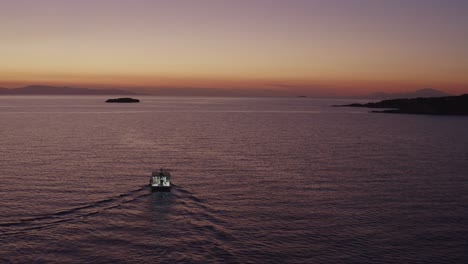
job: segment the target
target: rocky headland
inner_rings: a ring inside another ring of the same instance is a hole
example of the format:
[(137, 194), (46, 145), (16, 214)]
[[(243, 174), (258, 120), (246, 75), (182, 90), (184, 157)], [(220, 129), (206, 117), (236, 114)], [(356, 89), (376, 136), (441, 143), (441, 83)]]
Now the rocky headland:
[(345, 105), (334, 105), (337, 107), (355, 107), (378, 108), (384, 109), (386, 110), (372, 111), (378, 113), (397, 113), (416, 114), (439, 115), (468, 115), (468, 93), (458, 96), (433, 97), (423, 98), (424, 97), (415, 98), (393, 99), (361, 104), (362, 103), (356, 103)]

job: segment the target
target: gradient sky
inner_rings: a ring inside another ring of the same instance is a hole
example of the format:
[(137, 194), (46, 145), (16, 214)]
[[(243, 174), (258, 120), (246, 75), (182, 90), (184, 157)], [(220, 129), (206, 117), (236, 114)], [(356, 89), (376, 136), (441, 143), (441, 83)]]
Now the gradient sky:
[(329, 91), (341, 94), (355, 94), (382, 91), (396, 92), (430, 87), (453, 93), (468, 92), (468, 1), (462, 0), (272, 0), (171, 0), (166, 1), (146, 0), (60, 0), (0, 0), (0, 86), (11, 87), (38, 83), (43, 84), (89, 87), (197, 87), (235, 89), (260, 89), (287, 90), (309, 93)]

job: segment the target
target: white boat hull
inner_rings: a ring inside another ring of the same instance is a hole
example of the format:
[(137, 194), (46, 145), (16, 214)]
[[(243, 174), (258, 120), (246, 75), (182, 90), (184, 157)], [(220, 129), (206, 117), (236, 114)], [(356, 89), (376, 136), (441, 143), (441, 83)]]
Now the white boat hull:
[(153, 172), (151, 177), (150, 180), (150, 186), (152, 191), (170, 191), (171, 189), (171, 177), (169, 171), (165, 170), (161, 168), (159, 172)]

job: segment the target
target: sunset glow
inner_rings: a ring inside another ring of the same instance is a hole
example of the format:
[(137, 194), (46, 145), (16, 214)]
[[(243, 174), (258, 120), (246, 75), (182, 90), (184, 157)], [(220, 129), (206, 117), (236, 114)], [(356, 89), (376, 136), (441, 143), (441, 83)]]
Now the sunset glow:
[(239, 89), (280, 89), (306, 93), (328, 91), (343, 94), (356, 94), (381, 91), (402, 91), (430, 87), (452, 93), (468, 93), (468, 1), (456, 0), (438, 1), (434, 0), (390, 1), (379, 0), (267, 1), (129, 1), (117, 0), (111, 1), (22, 0), (18, 1), (0, 1), (0, 86), (11, 87), (33, 84), (67, 85), (93, 87), (157, 88), (164, 87)]

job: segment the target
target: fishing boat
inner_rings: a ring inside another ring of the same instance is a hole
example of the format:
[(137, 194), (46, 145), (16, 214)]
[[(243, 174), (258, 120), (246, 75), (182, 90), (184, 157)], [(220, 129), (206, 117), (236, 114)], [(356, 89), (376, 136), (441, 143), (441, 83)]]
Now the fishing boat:
[(170, 191), (172, 186), (171, 181), (171, 177), (170, 173), (168, 169), (160, 168), (159, 170), (155, 171), (153, 171), (150, 180), (150, 186), (152, 191)]

